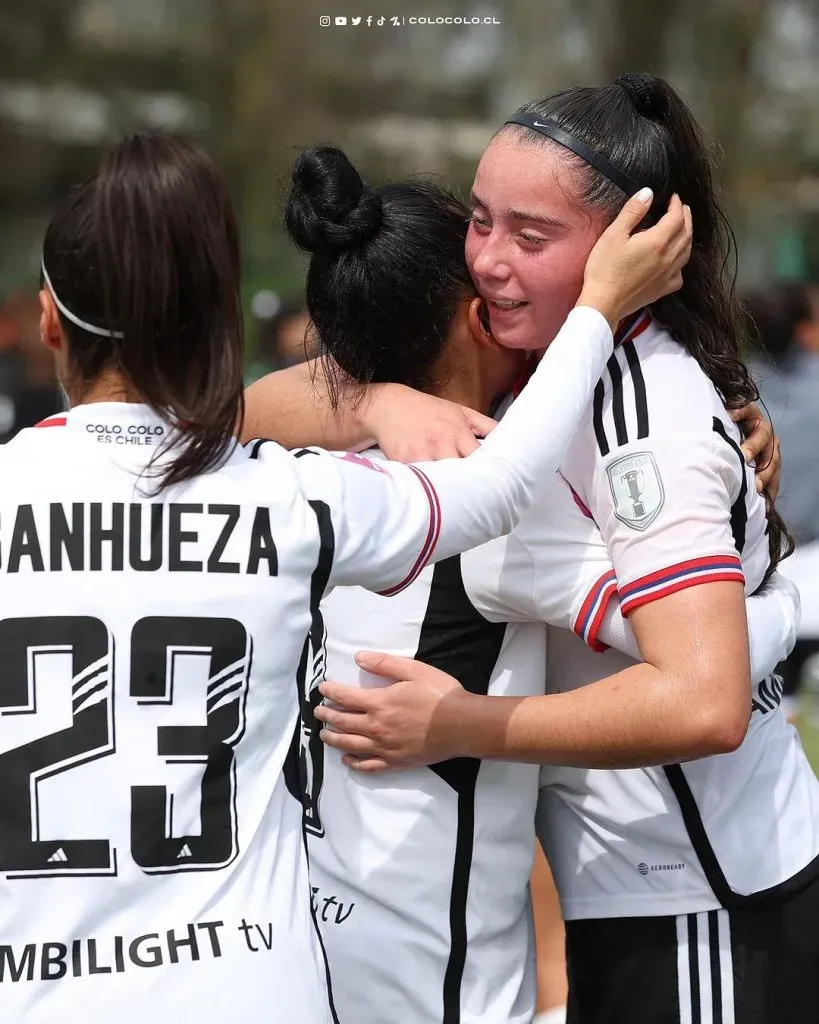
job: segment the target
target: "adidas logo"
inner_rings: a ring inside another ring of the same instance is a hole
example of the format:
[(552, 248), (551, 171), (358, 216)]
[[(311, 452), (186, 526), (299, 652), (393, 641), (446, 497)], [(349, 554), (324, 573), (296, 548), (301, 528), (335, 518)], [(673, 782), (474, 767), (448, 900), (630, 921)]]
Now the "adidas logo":
[(68, 857), (62, 848), (58, 848), (48, 859), (48, 863), (67, 863)]
[(177, 856), (177, 859), (188, 858), (192, 857), (192, 853), (187, 843), (185, 843), (180, 851)]

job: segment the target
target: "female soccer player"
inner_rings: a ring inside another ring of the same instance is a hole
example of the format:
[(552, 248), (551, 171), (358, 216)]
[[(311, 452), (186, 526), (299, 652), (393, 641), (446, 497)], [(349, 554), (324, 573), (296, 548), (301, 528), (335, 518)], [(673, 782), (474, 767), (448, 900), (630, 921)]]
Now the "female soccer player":
[(321, 595), (335, 585), (358, 583), (391, 594), (413, 579), (430, 557), (445, 557), (509, 529), (565, 446), (612, 346), (609, 320), (676, 285), (691, 239), (680, 206), (653, 232), (630, 235), (647, 208), (638, 198), (603, 244), (580, 307), (569, 317), (553, 359), (560, 390), (538, 373), (502, 432), (474, 459), (411, 468), (306, 450), (298, 458), (263, 440), (242, 449), (232, 436), (242, 408), (242, 344), (237, 231), (225, 181), (203, 152), (165, 138), (136, 136), (114, 147), (92, 179), (72, 193), (48, 226), (43, 244), (42, 336), (52, 350), (71, 410), (17, 436), (1, 452), (0, 549), (6, 581), (0, 601), (0, 742), (3, 788), (0, 867), (5, 877), (3, 945), (0, 949), (3, 1018), (49, 1024), (79, 1016), (93, 1024), (149, 1015), (165, 1024), (187, 1017), (209, 1022), (270, 1014), (291, 1024), (333, 1021), (310, 904), (296, 773), (297, 677), (306, 671), (307, 635)]
[[(353, 712), (321, 707), (316, 716), (349, 734), (327, 733), (327, 742), (354, 755), (349, 762), (364, 771), (463, 756), (539, 761), (569, 767), (546, 774), (541, 823), (568, 923), (568, 947), (574, 1021), (686, 1024), (699, 1019), (801, 1021), (819, 1014), (817, 923), (819, 916), (819, 785), (779, 707), (777, 684), (748, 677), (742, 595), (759, 589), (783, 552), (783, 525), (756, 493), (722, 404), (738, 405), (755, 393), (740, 356), (742, 324), (723, 270), (728, 240), (704, 143), (692, 115), (668, 84), (648, 76), (628, 76), (609, 87), (571, 90), (519, 110), (492, 140), (477, 171), (466, 256), (498, 342), (516, 348), (544, 347), (580, 284), (584, 256), (629, 193), (648, 182), (660, 201), (672, 189), (682, 195), (694, 213), (695, 246), (682, 291), (624, 324), (624, 333), (561, 471), (604, 534), (614, 567), (621, 606), (633, 628), (646, 664), (628, 667), (615, 653), (596, 658), (552, 644), (554, 693), (544, 698), (486, 700), (462, 690), (435, 669), (387, 661), (382, 668), (414, 684), (367, 692), (329, 685), (324, 693)], [(503, 564), (488, 569), (487, 589), (503, 584)], [(378, 671), (378, 658), (364, 658), (363, 668)], [(534, 567), (529, 586), (546, 586)], [(614, 771), (649, 764), (653, 770)]]
[[(535, 1006), (527, 886), (532, 863), (536, 766), (459, 761), (380, 780), (348, 775), (335, 751), (323, 753), (312, 715), (325, 665), (321, 656), (304, 695), (306, 810), (312, 884), (340, 1017), (373, 1024), (392, 1018), (422, 1024), (480, 1021), (484, 1024), (529, 1024)], [(296, 164), (285, 218), (295, 241), (311, 254), (309, 304), (333, 391), (344, 391), (345, 380), (396, 381), (487, 410), (511, 388), (521, 368), (521, 353), (499, 347), (483, 326), (462, 251), (468, 213), (451, 195), (417, 181), (368, 190), (341, 152), (323, 147), (303, 153)], [(326, 670), (333, 679), (357, 679), (353, 653), (376, 638), (395, 653), (419, 654), (431, 665), (451, 669), (472, 693), (533, 694), (544, 693), (545, 635), (543, 621), (570, 627), (577, 621), (588, 591), (613, 571), (602, 537), (577, 506), (566, 483), (555, 475), (528, 525), (525, 518), (512, 542), (520, 548), (537, 541), (532, 551), (547, 585), (509, 603), (504, 621), (494, 621), (498, 598), (473, 585), (475, 570), (509, 554), (493, 543), (425, 571), (397, 602), (355, 589), (339, 589), (323, 602), (314, 638), (318, 649), (326, 629)], [(768, 645), (766, 675), (782, 655), (781, 637), (789, 628), (775, 598), (750, 600), (749, 611)], [(616, 636), (617, 608), (588, 633), (594, 643)], [(362, 200), (377, 213), (365, 220), (358, 209)], [(627, 643), (620, 619), (620, 643)]]

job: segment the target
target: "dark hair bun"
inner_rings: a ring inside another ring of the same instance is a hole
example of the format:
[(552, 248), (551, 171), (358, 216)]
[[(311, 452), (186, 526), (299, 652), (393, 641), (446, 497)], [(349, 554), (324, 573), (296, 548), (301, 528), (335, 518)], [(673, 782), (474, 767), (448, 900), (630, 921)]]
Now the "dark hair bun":
[(323, 146), (309, 148), (300, 154), (293, 167), (291, 188), (285, 207), (285, 223), (291, 238), (298, 247), (310, 253), (332, 253), (360, 245), (374, 234), (382, 224), (383, 212), (381, 197), (364, 182), (345, 154), (335, 147)]
[(665, 111), (664, 92), (658, 79), (653, 75), (641, 73), (628, 73), (617, 78), (615, 84), (621, 86), (630, 96), (638, 112), (643, 116), (650, 119), (659, 119)]

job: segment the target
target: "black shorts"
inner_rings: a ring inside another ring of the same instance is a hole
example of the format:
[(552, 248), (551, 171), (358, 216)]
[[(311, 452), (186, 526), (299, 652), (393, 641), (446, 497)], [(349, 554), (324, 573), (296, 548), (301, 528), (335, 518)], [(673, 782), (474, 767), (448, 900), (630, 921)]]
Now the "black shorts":
[(568, 1024), (817, 1024), (819, 1020), (819, 879), (795, 897), (755, 909), (719, 910), (682, 916), (583, 920), (567, 922), (567, 955), (570, 990)]

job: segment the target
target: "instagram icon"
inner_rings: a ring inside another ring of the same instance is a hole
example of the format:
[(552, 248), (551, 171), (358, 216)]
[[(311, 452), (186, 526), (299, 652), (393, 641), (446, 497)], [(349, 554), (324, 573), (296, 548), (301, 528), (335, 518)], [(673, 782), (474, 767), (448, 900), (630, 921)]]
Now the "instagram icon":
[(329, 27), (331, 24), (331, 18), (328, 16), (320, 16), (319, 21), (321, 27)]

